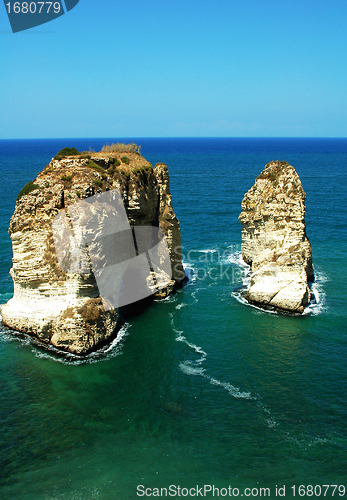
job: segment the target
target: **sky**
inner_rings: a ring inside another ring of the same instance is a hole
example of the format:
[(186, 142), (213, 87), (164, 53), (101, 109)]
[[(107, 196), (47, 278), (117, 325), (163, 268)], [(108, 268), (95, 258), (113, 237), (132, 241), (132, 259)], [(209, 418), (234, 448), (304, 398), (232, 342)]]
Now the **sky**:
[(76, 7), (61, 17), (41, 26), (13, 34), (4, 6), (0, 8), (0, 139), (15, 138), (142, 137), (347, 137), (347, 2), (343, 0), (158, 0), (80, 0)]

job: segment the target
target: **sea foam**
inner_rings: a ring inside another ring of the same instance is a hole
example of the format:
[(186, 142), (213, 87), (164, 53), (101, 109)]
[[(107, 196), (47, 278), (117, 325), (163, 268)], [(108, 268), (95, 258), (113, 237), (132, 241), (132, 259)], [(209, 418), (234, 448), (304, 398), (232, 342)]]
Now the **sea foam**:
[[(267, 314), (282, 314), (276, 310), (266, 309), (250, 303), (243, 297), (250, 284), (251, 276), (251, 267), (243, 261), (241, 252), (236, 251), (229, 257), (228, 261), (237, 266), (244, 272), (242, 279), (242, 286), (232, 291), (231, 294), (236, 300), (242, 304)], [(324, 287), (324, 283), (330, 280), (322, 271), (318, 271), (314, 267), (315, 280), (313, 283), (309, 284), (311, 292), (311, 300), (308, 306), (304, 310), (303, 315), (308, 315), (312, 314), (315, 315), (320, 314), (326, 310), (326, 297)]]

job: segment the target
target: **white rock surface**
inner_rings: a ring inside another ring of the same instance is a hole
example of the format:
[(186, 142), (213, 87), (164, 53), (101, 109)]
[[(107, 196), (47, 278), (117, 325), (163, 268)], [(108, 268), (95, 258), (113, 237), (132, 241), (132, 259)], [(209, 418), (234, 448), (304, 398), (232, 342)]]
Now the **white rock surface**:
[(305, 218), (305, 193), (298, 175), (293, 167), (285, 162), (276, 161), (268, 164), (257, 178), (252, 188), (246, 193), (242, 202), (242, 210), (239, 219), (243, 226), (242, 233), (242, 253), (244, 261), (252, 267), (251, 283), (246, 296), (249, 302), (260, 305), (301, 314), (311, 298), (308, 282), (314, 279), (312, 260), (311, 246), (306, 235)]

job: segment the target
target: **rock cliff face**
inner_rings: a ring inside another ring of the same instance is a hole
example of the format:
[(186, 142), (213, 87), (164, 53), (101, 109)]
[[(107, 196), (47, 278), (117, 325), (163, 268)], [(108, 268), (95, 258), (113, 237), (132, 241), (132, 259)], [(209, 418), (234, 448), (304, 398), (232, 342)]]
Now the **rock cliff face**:
[(312, 261), (311, 246), (306, 235), (305, 218), (305, 193), (298, 175), (293, 167), (285, 162), (275, 161), (267, 164), (256, 180), (252, 188), (246, 193), (242, 202), (242, 210), (239, 219), (243, 226), (242, 233), (242, 255), (245, 262), (251, 266), (251, 282), (246, 297), (249, 302), (263, 306), (301, 314), (310, 300), (310, 290), (307, 283), (314, 280)]
[(90, 352), (115, 335), (119, 327), (119, 312), (117, 308), (105, 310), (92, 268), (87, 272), (66, 272), (58, 263), (51, 222), (58, 214), (85, 198), (117, 188), (121, 194), (130, 226), (135, 228), (139, 226), (159, 226), (165, 233), (171, 260), (172, 278), (165, 288), (157, 292), (157, 296), (164, 297), (181, 283), (185, 277), (181, 262), (179, 222), (174, 214), (169, 186), (168, 167), (164, 164), (158, 164), (154, 167), (137, 153), (93, 153), (74, 155), (52, 160), (37, 177), (26, 194), (17, 199), (15, 211), (11, 219), (9, 231), (11, 236), (13, 249), (13, 266), (10, 272), (14, 283), (14, 296), (1, 310), (3, 323), (15, 330), (27, 333), (62, 350), (78, 354)]

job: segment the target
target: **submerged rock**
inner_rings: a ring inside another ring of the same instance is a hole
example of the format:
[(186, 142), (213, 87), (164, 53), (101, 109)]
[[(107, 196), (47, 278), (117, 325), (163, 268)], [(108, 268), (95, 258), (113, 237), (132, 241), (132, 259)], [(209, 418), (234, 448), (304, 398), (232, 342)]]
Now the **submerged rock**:
[(243, 226), (242, 233), (242, 255), (245, 262), (251, 266), (251, 283), (245, 297), (251, 303), (295, 313), (302, 313), (310, 300), (310, 290), (307, 282), (314, 281), (311, 247), (306, 234), (305, 217), (305, 194), (299, 177), (293, 166), (285, 162), (275, 161), (267, 164), (261, 174), (257, 177), (254, 185), (245, 195), (242, 202), (242, 210), (239, 219)]
[[(71, 206), (95, 195), (115, 189), (119, 190), (126, 212), (130, 232), (142, 226), (160, 227), (165, 233), (171, 265), (171, 277), (164, 288), (153, 289), (153, 295), (164, 297), (175, 289), (185, 277), (181, 259), (179, 222), (174, 214), (169, 186), (168, 167), (164, 164), (157, 164), (153, 169), (150, 163), (137, 153), (101, 153), (80, 154), (72, 149), (69, 156), (55, 157), (36, 178), (34, 182), (27, 185), (18, 196), (15, 211), (11, 219), (9, 231), (12, 240), (13, 254), (13, 266), (10, 272), (14, 285), (14, 296), (1, 310), (3, 324), (15, 330), (27, 333), (62, 350), (78, 354), (84, 354), (95, 349), (115, 336), (120, 326), (120, 314), (118, 308), (105, 307), (90, 261), (79, 271), (66, 269), (58, 262), (52, 225), (58, 214), (65, 216), (71, 221)], [(100, 227), (109, 214), (105, 213), (99, 219)], [(118, 276), (119, 287), (123, 276)]]
[(170, 413), (180, 414), (184, 413), (184, 407), (180, 404), (176, 402), (172, 401), (169, 401), (165, 403), (164, 402), (163, 409), (166, 411)]

